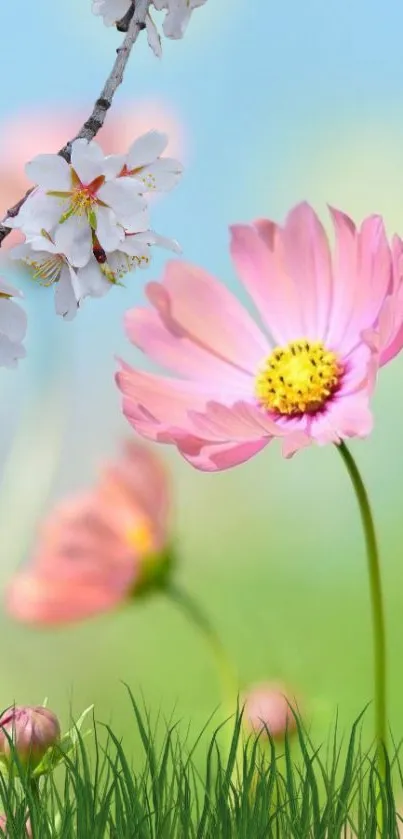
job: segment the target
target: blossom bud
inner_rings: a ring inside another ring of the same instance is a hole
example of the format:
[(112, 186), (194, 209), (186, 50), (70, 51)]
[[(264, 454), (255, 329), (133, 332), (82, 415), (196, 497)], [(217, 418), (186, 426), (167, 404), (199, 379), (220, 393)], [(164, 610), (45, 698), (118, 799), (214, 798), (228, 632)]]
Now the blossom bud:
[(251, 688), (244, 697), (244, 723), (251, 730), (257, 733), (268, 734), (275, 740), (283, 738), (285, 734), (294, 732), (296, 728), (296, 721), (290, 706), (291, 701), (284, 686), (278, 683), (266, 682)]
[(15, 706), (5, 712), (0, 718), (0, 759), (7, 763), (12, 762), (14, 749), (20, 763), (31, 771), (39, 765), (48, 749), (59, 742), (61, 733), (59, 722), (54, 713), (42, 706)]

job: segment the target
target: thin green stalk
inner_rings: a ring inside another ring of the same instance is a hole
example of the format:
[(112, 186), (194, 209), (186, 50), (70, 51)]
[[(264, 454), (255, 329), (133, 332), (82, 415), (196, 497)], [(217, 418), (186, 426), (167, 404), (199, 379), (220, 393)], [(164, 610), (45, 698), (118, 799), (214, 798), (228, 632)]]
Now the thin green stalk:
[(378, 547), (373, 517), (367, 492), (359, 471), (354, 459), (346, 445), (342, 441), (338, 448), (346, 467), (353, 485), (359, 506), (365, 539), (368, 567), (372, 613), (374, 655), (375, 705), (375, 725), (378, 753), (378, 766), (381, 779), (385, 781), (386, 762), (385, 757), (387, 732), (386, 697), (386, 650), (385, 623)]
[(176, 584), (171, 582), (165, 590), (166, 595), (177, 605), (191, 622), (200, 630), (206, 641), (216, 664), (220, 680), (223, 702), (231, 715), (236, 709), (238, 686), (235, 670), (216, 631), (200, 606), (189, 593)]

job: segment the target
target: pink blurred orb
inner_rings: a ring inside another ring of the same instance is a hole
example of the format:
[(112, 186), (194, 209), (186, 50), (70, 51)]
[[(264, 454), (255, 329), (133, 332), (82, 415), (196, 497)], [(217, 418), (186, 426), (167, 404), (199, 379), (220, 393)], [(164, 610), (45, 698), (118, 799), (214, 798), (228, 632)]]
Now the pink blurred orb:
[(280, 739), (284, 737), (287, 730), (290, 734), (296, 730), (296, 720), (289, 705), (293, 706), (293, 702), (284, 684), (267, 682), (254, 686), (244, 694), (244, 720), (246, 727), (255, 732), (264, 734), (268, 732), (273, 739)]

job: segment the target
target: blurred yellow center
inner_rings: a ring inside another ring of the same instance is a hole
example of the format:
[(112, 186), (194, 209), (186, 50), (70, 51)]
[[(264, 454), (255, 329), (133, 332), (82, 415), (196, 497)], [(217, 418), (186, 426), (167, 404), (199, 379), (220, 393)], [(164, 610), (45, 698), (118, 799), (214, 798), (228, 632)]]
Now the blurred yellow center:
[(336, 354), (326, 349), (322, 342), (311, 342), (307, 340), (292, 341), (284, 347), (277, 347), (264, 362), (255, 382), (255, 394), (260, 404), (267, 409), (285, 415), (300, 415), (304, 413), (314, 413), (325, 404), (338, 387), (343, 370)]
[(126, 538), (129, 545), (136, 553), (145, 554), (152, 552), (154, 548), (154, 537), (151, 526), (148, 521), (144, 519), (131, 528), (129, 528), (126, 534)]

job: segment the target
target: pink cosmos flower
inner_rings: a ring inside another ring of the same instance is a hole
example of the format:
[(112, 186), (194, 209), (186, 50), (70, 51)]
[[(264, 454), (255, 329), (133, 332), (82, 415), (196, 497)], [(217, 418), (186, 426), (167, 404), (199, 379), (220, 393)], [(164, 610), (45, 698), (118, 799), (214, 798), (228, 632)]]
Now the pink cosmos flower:
[(243, 720), (246, 726), (257, 733), (269, 733), (273, 739), (283, 738), (287, 731), (291, 733), (296, 730), (296, 720), (291, 710), (292, 702), (284, 685), (268, 682), (254, 686), (249, 690), (244, 698), (244, 713)]
[(42, 526), (34, 555), (28, 566), (17, 572), (8, 589), (6, 596), (7, 609), (12, 616), (20, 621), (45, 625), (59, 624), (81, 620), (114, 608), (143, 586), (165, 567), (168, 532), (169, 495), (165, 470), (160, 460), (148, 449), (129, 442), (120, 460), (106, 467), (98, 485), (92, 491), (61, 503)]
[(310, 444), (338, 443), (347, 437), (364, 437), (371, 432), (372, 418), (369, 404), (378, 368), (397, 355), (403, 343), (402, 241), (396, 236), (389, 245), (380, 216), (367, 217), (358, 230), (347, 214), (330, 209), (336, 237), (333, 255), (321, 223), (310, 205), (303, 203), (292, 209), (283, 226), (264, 219), (249, 225), (236, 224), (231, 229), (231, 254), (237, 271), (257, 309), (263, 327), (257, 324), (233, 294), (203, 269), (178, 261), (168, 262), (162, 282), (150, 282), (145, 289), (152, 308), (135, 308), (126, 314), (126, 329), (130, 340), (156, 362), (174, 370), (176, 378), (168, 378), (137, 370), (122, 362), (116, 381), (123, 394), (123, 412), (137, 432), (148, 439), (176, 445), (180, 453), (195, 467), (208, 471), (226, 469), (250, 459), (275, 438), (280, 438), (285, 457)]

